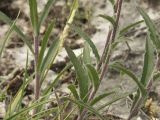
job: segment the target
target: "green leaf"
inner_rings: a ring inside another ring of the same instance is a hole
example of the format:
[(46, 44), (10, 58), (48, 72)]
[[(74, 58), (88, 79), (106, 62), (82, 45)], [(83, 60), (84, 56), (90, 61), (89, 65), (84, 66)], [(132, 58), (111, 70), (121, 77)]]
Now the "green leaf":
[(97, 49), (95, 45), (86, 33), (83, 32), (80, 28), (73, 25), (69, 24), (70, 28), (73, 30), (80, 36), (85, 40), (86, 40), (86, 41), (90, 46), (98, 62), (100, 59), (100, 57)]
[(88, 93), (88, 81), (89, 83), (88, 76), (86, 70), (85, 70), (80, 62), (70, 48), (66, 46), (65, 48), (70, 59), (73, 64), (74, 67), (78, 78), (78, 82), (79, 86), (80, 96), (82, 100), (85, 98)]
[(47, 44), (49, 40), (50, 35), (55, 24), (55, 23), (53, 20), (46, 31), (41, 44), (41, 49), (39, 55), (38, 68), (39, 68), (42, 62), (45, 51), (47, 47)]
[(37, 5), (37, 1), (35, 0), (29, 0), (30, 13), (30, 17), (32, 24), (32, 26), (34, 30), (35, 35), (38, 35), (39, 32), (38, 27), (38, 16)]
[(58, 111), (57, 107), (53, 107), (55, 108), (49, 108), (51, 109), (44, 110), (35, 114), (28, 119), (29, 120), (40, 120), (44, 118), (47, 118), (50, 114), (55, 113)]
[(114, 27), (116, 23), (113, 17), (105, 15), (101, 15), (100, 13), (99, 17), (101, 17), (108, 21), (109, 21)]
[(55, 0), (48, 0), (48, 1), (45, 6), (41, 15), (39, 19), (38, 28), (39, 31), (40, 29), (40, 27), (43, 23), (47, 17), (52, 6), (55, 2)]
[(63, 46), (64, 40), (65, 39), (69, 32), (69, 24), (72, 24), (74, 18), (76, 14), (77, 8), (78, 10), (79, 3), (78, 5), (78, 0), (74, 0), (71, 7), (71, 11), (68, 19), (63, 31), (61, 35), (60, 34), (60, 39), (61, 43), (60, 46)]
[[(51, 45), (47, 53), (47, 54), (42, 62), (42, 64), (40, 68), (41, 73), (44, 74), (47, 69), (49, 69), (54, 60), (57, 55), (59, 48), (60, 40), (55, 40)], [(42, 77), (43, 79), (43, 76)]]
[(133, 28), (138, 25), (144, 22), (144, 20), (139, 20), (141, 21), (138, 21), (127, 26), (121, 29), (119, 34), (121, 34), (118, 36), (123, 36), (129, 29)]
[(86, 64), (91, 64), (91, 60), (92, 62), (90, 52), (90, 47), (88, 43), (86, 42), (84, 43), (83, 56), (83, 62)]
[(134, 72), (133, 74), (132, 71), (129, 70), (120, 64), (118, 63), (112, 63), (110, 66), (111, 68), (121, 71), (127, 75), (133, 79), (131, 80), (135, 80), (134, 81), (137, 85), (141, 91), (142, 93), (146, 93), (145, 87), (143, 85), (138, 79), (135, 74), (134, 76)]
[(91, 106), (90, 106), (82, 101), (78, 100), (74, 100), (66, 97), (66, 99), (71, 101), (73, 103), (78, 104), (76, 105), (81, 106), (87, 109), (98, 117), (101, 119), (99, 120), (106, 120), (96, 111), (98, 110), (96, 110)]
[(34, 74), (32, 75), (27, 79), (26, 77), (27, 81), (26, 82), (24, 78), (24, 82), (25, 81), (20, 88), (13, 99), (10, 103), (9, 105), (9, 109), (7, 111), (5, 118), (7, 118), (13, 115), (18, 109), (17, 108), (21, 105), (22, 101), (22, 97), (24, 96), (25, 92), (26, 91), (24, 91), (27, 86), (33, 79)]
[(130, 93), (123, 93), (125, 94), (120, 94), (116, 95), (113, 99), (112, 97), (112, 101), (111, 99), (109, 102), (105, 103), (99, 107), (98, 107), (97, 111), (98, 111), (106, 107), (107, 106), (111, 105), (111, 104), (116, 102), (117, 101), (122, 99), (128, 96)]
[(14, 114), (8, 118), (4, 119), (7, 120), (12, 120), (16, 118), (18, 116), (22, 115), (24, 113), (28, 112), (33, 109), (39, 107), (37, 106), (43, 105), (50, 102), (53, 102), (54, 99), (49, 99), (49, 100), (38, 102), (37, 101), (30, 106), (26, 108), (21, 109), (20, 111)]
[(79, 96), (76, 89), (75, 85), (69, 85), (68, 87), (69, 89), (72, 93), (75, 99), (79, 100)]
[(12, 32), (13, 32), (14, 26), (15, 25), (20, 13), (20, 10), (16, 18), (16, 19), (12, 24), (10, 27), (8, 32), (6, 33), (5, 37), (0, 44), (0, 59), (2, 54), (2, 53), (5, 47), (5, 45), (7, 42)]
[(96, 70), (92, 65), (88, 64), (89, 65), (86, 65), (88, 69), (89, 74), (91, 75), (91, 80), (93, 81), (93, 85), (96, 92), (99, 87), (100, 83), (100, 81), (99, 76)]
[(150, 33), (150, 37), (153, 43), (156, 47), (156, 48), (159, 52), (160, 48), (160, 35), (159, 35), (157, 30), (154, 24), (150, 18), (144, 10), (138, 7), (137, 8), (139, 12), (142, 16), (148, 28)]
[[(41, 83), (42, 84), (44, 79), (45, 79), (46, 76), (51, 65), (54, 61), (54, 60), (58, 53), (61, 48), (62, 48), (64, 41), (67, 36), (69, 31), (69, 26), (67, 25), (72, 23), (75, 16), (76, 11), (78, 8), (78, 1), (76, 0), (74, 0), (72, 5), (71, 7), (71, 11), (68, 19), (63, 31), (60, 35), (59, 40), (53, 42), (53, 43), (49, 49), (48, 53), (47, 54), (42, 63), (41, 67), (40, 68), (42, 74), (43, 72)], [(52, 54), (53, 52), (53, 56)]]
[[(34, 54), (34, 49), (33, 51), (32, 45), (30, 41), (32, 40), (25, 35), (24, 34), (15, 24), (13, 27), (14, 30), (19, 36), (26, 44), (32, 53)], [(11, 19), (2, 12), (0, 10), (0, 20), (7, 24), (11, 26), (13, 23)]]
[(153, 71), (154, 71), (154, 48), (150, 39), (149, 38), (148, 36), (146, 40), (146, 43), (145, 52), (146, 50), (144, 60), (143, 71), (141, 79), (141, 82), (145, 87), (151, 79)]
[(114, 92), (106, 92), (108, 93), (104, 93), (99, 95), (92, 100), (90, 105), (93, 106), (94, 105), (104, 98), (110, 95), (116, 93)]

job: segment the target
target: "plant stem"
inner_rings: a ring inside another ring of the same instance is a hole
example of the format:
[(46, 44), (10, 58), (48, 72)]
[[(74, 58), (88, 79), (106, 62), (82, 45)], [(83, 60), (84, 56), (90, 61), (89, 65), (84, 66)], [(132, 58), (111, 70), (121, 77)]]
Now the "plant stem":
[(35, 100), (38, 100), (40, 95), (40, 74), (37, 67), (38, 66), (38, 62), (39, 50), (39, 36), (37, 35), (35, 36), (34, 37), (34, 49), (35, 55), (34, 53), (35, 57), (34, 55), (35, 59), (34, 58), (35, 71), (35, 87), (34, 88)]
[[(98, 70), (100, 68), (102, 63), (104, 60), (104, 59), (108, 59), (104, 61), (106, 61), (100, 76), (100, 82), (101, 82), (105, 74), (108, 69), (108, 64), (111, 56), (111, 52), (110, 48), (109, 51), (106, 53), (106, 49), (108, 49), (107, 47), (110, 47), (110, 43), (113, 43), (115, 39), (118, 27), (119, 21), (121, 10), (123, 0), (117, 0), (117, 2), (115, 6), (116, 22), (113, 28), (114, 29), (109, 31), (105, 47), (102, 55), (101, 60), (98, 66)], [(87, 109), (84, 109), (80, 115), (78, 116), (77, 120), (83, 120), (85, 118), (87, 111)], [(89, 95), (88, 102), (93, 99), (97, 91), (98, 90), (94, 90), (92, 87), (90, 94)], [(105, 55), (107, 58), (103, 58)], [(108, 58), (107, 55), (105, 54), (108, 54)]]
[(98, 62), (97, 70), (99, 71), (101, 69), (102, 63), (104, 63), (107, 53), (107, 50), (109, 46), (110, 37), (111, 37), (112, 30), (109, 30), (109, 33), (108, 33), (105, 45), (101, 58), (99, 64)]

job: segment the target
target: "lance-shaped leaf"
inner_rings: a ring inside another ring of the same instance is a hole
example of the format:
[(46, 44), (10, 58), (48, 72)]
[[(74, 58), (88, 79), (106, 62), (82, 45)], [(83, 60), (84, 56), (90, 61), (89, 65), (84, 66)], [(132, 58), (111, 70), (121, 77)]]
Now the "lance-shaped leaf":
[(90, 105), (93, 106), (94, 105), (104, 98), (110, 95), (115, 93), (114, 90), (113, 92), (109, 92), (103, 93), (99, 95), (92, 100)]
[(156, 48), (159, 52), (160, 48), (160, 35), (159, 35), (154, 23), (152, 21), (145, 11), (142, 9), (138, 7), (139, 8), (137, 8), (139, 12), (142, 16), (148, 28), (150, 33), (150, 37), (153, 43), (156, 47)]
[(90, 79), (92, 80), (95, 91), (97, 91), (97, 90), (99, 87), (100, 81), (99, 76), (96, 70), (92, 65), (88, 64), (87, 67), (88, 71), (90, 75)]
[(88, 80), (89, 82), (88, 78), (89, 79), (86, 71), (83, 67), (82, 65), (75, 55), (70, 48), (66, 46), (65, 48), (70, 59), (75, 69), (77, 76), (79, 87), (80, 96), (82, 100), (85, 98), (88, 92)]
[(133, 23), (121, 29), (119, 34), (121, 34), (118, 36), (122, 36), (130, 29), (131, 29), (144, 22), (144, 20), (140, 20), (140, 21)]
[(12, 120), (16, 119), (16, 117), (20, 116), (24, 113), (27, 113), (31, 110), (38, 107), (38, 106), (43, 105), (50, 102), (53, 102), (54, 99), (49, 99), (45, 101), (39, 101), (41, 102), (35, 101), (37, 102), (33, 103), (28, 107), (23, 108), (18, 112), (14, 113), (14, 114), (7, 118), (4, 119), (6, 120)]
[(45, 51), (47, 47), (47, 44), (49, 40), (50, 35), (55, 24), (55, 23), (53, 20), (47, 29), (43, 38), (41, 45), (41, 47), (39, 55), (38, 68), (39, 68), (42, 62)]
[(90, 106), (82, 101), (78, 100), (74, 100), (69, 98), (64, 98), (68, 100), (69, 100), (74, 103), (77, 104), (77, 105), (85, 108), (94, 114), (98, 117), (101, 119), (99, 120), (106, 120), (96, 111), (98, 110), (96, 110), (91, 106)]
[(99, 17), (101, 17), (108, 21), (114, 26), (115, 26), (115, 22), (116, 23), (113, 17), (105, 15), (101, 15), (100, 13)]
[(39, 31), (40, 29), (40, 27), (43, 23), (47, 17), (52, 6), (55, 2), (57, 0), (48, 0), (48, 1), (45, 6), (43, 10), (39, 19), (38, 28)]
[(9, 30), (6, 34), (4, 38), (3, 40), (2, 38), (2, 42), (0, 44), (0, 59), (2, 54), (2, 53), (8, 40), (10, 36), (13, 31), (15, 25), (20, 13), (20, 10), (16, 18), (16, 19), (12, 24), (9, 29)]
[(38, 16), (37, 5), (37, 1), (35, 0), (29, 0), (30, 13), (30, 17), (34, 31), (37, 36), (38, 34), (38, 30), (39, 32), (38, 27)]
[[(26, 44), (32, 53), (34, 53), (34, 51), (32, 47), (32, 45), (30, 41), (31, 41), (31, 39), (25, 35), (24, 34), (15, 24), (13, 27), (14, 30), (18, 35)], [(11, 19), (2, 12), (0, 10), (0, 20), (7, 24), (11, 26), (13, 23)]]
[(50, 47), (45, 58), (44, 59), (40, 67), (40, 70), (42, 74), (41, 77), (42, 75), (41, 84), (42, 84), (45, 78), (52, 63), (54, 62), (55, 58), (57, 55), (59, 51), (62, 47), (65, 39), (67, 36), (69, 31), (69, 27), (68, 24), (71, 24), (73, 21), (76, 11), (78, 7), (78, 1), (76, 0), (74, 0), (72, 5), (71, 7), (71, 11), (69, 17), (65, 26), (62, 33), (60, 35), (59, 40), (54, 41)]
[(148, 36), (146, 40), (145, 55), (144, 60), (143, 71), (141, 79), (141, 82), (145, 87), (148, 83), (150, 79), (151, 81), (152, 74), (154, 70), (154, 48), (152, 43), (150, 39), (149, 38)]
[(68, 87), (69, 89), (72, 93), (75, 99), (79, 100), (79, 96), (76, 89), (75, 85), (69, 85)]
[(146, 92), (145, 87), (143, 85), (138, 79), (134, 73), (131, 73), (133, 72), (129, 70), (120, 64), (118, 63), (112, 63), (110, 66), (110, 67), (119, 71), (121, 71), (127, 75), (132, 78), (132, 79), (137, 85), (142, 93), (145, 94)]
[(100, 59), (100, 57), (97, 49), (94, 43), (93, 42), (86, 33), (83, 32), (79, 27), (75, 26), (72, 24), (73, 25), (69, 24), (70, 28), (73, 30), (81, 37), (85, 40), (86, 40), (86, 41), (90, 46), (93, 52), (93, 53), (95, 56), (98, 62)]
[(83, 62), (86, 64), (91, 64), (92, 59), (91, 61), (91, 54), (90, 56), (91, 50), (89, 45), (86, 41), (84, 44), (83, 55)]
[(46, 56), (45, 57), (41, 65), (40, 70), (43, 75), (48, 68), (49, 68), (56, 56), (58, 52), (59, 48), (60, 40), (55, 40), (51, 45), (48, 51)]

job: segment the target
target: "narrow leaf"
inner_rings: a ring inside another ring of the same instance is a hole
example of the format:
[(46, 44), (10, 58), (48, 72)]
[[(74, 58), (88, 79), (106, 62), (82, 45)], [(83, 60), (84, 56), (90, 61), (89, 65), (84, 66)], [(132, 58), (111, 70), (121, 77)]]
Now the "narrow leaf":
[(9, 111), (8, 109), (5, 117), (5, 118), (9, 118), (8, 117), (13, 115), (15, 112), (18, 106), (21, 104), (22, 98), (24, 95), (24, 91), (27, 86), (33, 79), (34, 74), (30, 76), (27, 81), (25, 81), (22, 85), (13, 99), (9, 105)]
[(30, 17), (34, 31), (37, 36), (39, 31), (38, 28), (38, 16), (37, 5), (37, 1), (35, 0), (29, 0), (30, 13)]
[(92, 100), (90, 105), (93, 106), (94, 105), (104, 98), (110, 95), (116, 93), (114, 92), (106, 92), (108, 93), (104, 93), (99, 95)]
[(94, 108), (83, 102), (78, 100), (75, 100), (68, 98), (65, 99), (69, 100), (74, 103), (78, 105), (79, 106), (81, 106), (87, 109), (98, 117), (101, 119), (99, 120), (106, 120), (97, 112), (98, 111), (94, 109)]
[(150, 33), (150, 37), (153, 43), (156, 47), (159, 52), (160, 49), (160, 35), (158, 35), (158, 32), (154, 24), (150, 18), (144, 10), (138, 7), (137, 8), (139, 12), (142, 16), (148, 28)]
[(108, 21), (114, 26), (115, 26), (115, 22), (116, 23), (113, 17), (105, 15), (101, 15), (101, 14), (98, 16)]
[(141, 91), (143, 93), (147, 92), (145, 90), (145, 88), (142, 84), (134, 74), (135, 73), (133, 73), (129, 70), (123, 66), (118, 63), (114, 63), (110, 65), (111, 68), (121, 71), (127, 75), (133, 79), (131, 80), (135, 80), (134, 81), (137, 85)]
[(16, 19), (12, 24), (10, 27), (8, 32), (6, 33), (5, 37), (0, 44), (0, 59), (2, 54), (2, 53), (8, 40), (10, 36), (13, 31), (14, 25), (15, 25), (20, 13), (20, 10), (16, 18)]
[(88, 80), (89, 82), (88, 78), (87, 73), (83, 67), (82, 66), (82, 65), (75, 55), (70, 48), (66, 46), (65, 48), (70, 59), (73, 64), (74, 67), (78, 78), (78, 80), (80, 95), (81, 99), (83, 100), (88, 92)]
[(49, 69), (50, 65), (54, 62), (53, 61), (55, 58), (57, 54), (59, 49), (59, 45), (60, 41), (59, 40), (55, 40), (51, 45), (47, 53), (47, 54), (44, 59), (40, 68), (41, 73), (44, 74), (47, 69)]
[(16, 118), (18, 116), (22, 115), (24, 113), (28, 112), (33, 109), (39, 107), (37, 106), (43, 105), (50, 102), (53, 102), (54, 99), (50, 99), (48, 100), (34, 103), (30, 106), (26, 108), (21, 109), (20, 111), (14, 114), (8, 118), (5, 119), (8, 120), (12, 120)]
[(113, 100), (108, 101), (110, 102), (105, 103), (99, 107), (98, 107), (97, 111), (98, 111), (106, 107), (107, 106), (108, 106), (116, 102), (117, 101), (122, 99), (128, 96), (129, 94), (130, 93), (125, 93), (123, 94), (117, 95), (113, 98), (111, 99)]
[(84, 43), (83, 56), (83, 62), (86, 64), (91, 64), (91, 58), (90, 51), (90, 47), (88, 43), (86, 42)]
[[(72, 23), (75, 16), (76, 12), (78, 8), (78, 0), (74, 0), (72, 5), (71, 8), (70, 14), (66, 24), (64, 28), (62, 33), (60, 35), (59, 40), (55, 41), (55, 43), (53, 43), (49, 49), (49, 50), (46, 57), (44, 59), (42, 64), (40, 68), (43, 74), (42, 77), (43, 75), (41, 82), (42, 85), (43, 81), (45, 78), (51, 65), (51, 63), (53, 63), (55, 58), (57, 55), (59, 51), (62, 47), (65, 39), (67, 37), (69, 30), (69, 26), (67, 25)], [(46, 71), (45, 73), (43, 72)], [(53, 56), (52, 54), (53, 52)]]
[(100, 59), (100, 57), (97, 49), (95, 45), (86, 33), (83, 32), (80, 28), (73, 25), (69, 24), (70, 28), (73, 30), (80, 36), (85, 40), (86, 40), (86, 41), (90, 46), (98, 62)]
[(55, 23), (53, 20), (46, 31), (41, 44), (41, 49), (39, 55), (38, 68), (39, 68), (42, 62), (45, 51), (47, 47), (47, 44), (49, 40), (50, 35), (55, 24)]
[(141, 79), (141, 83), (145, 86), (146, 86), (150, 79), (151, 79), (153, 71), (154, 71), (154, 48), (150, 39), (148, 38), (150, 37), (147, 37), (146, 41), (146, 45), (145, 52), (146, 50), (144, 60), (143, 71)]
[(88, 64), (87, 66), (89, 74), (90, 73), (92, 81), (93, 81), (93, 84), (95, 91), (99, 88), (100, 81), (99, 76), (96, 70), (92, 65)]
[(68, 87), (69, 89), (72, 93), (75, 99), (79, 100), (79, 96), (76, 89), (75, 85), (69, 85)]
[(144, 22), (144, 20), (140, 20), (140, 21), (133, 23), (121, 29), (119, 34), (121, 34), (118, 36), (122, 36), (130, 29), (131, 29)]
[(52, 6), (55, 2), (55, 0), (48, 0), (48, 1), (45, 6), (41, 15), (39, 19), (38, 28), (40, 31), (40, 26), (41, 26), (47, 17)]
[[(19, 36), (26, 44), (33, 54), (34, 52), (34, 51), (32, 47), (32, 45), (30, 41), (32, 40), (25, 35), (24, 34), (15, 24), (13, 28), (14, 30)], [(7, 24), (11, 26), (13, 23), (11, 19), (2, 12), (0, 10), (0, 20)]]

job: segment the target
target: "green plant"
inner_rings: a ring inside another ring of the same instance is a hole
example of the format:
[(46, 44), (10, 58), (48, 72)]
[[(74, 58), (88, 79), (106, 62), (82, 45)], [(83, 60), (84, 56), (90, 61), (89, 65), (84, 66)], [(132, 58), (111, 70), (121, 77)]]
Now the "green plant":
[[(35, 72), (29, 78), (27, 71), (28, 63), (28, 59), (27, 61), (25, 73), (24, 81), (22, 85), (16, 95), (10, 103), (10, 104), (7, 110), (5, 117), (6, 120), (19, 118), (22, 114), (22, 113), (27, 115), (28, 117), (28, 112), (32, 109), (34, 108), (34, 118), (40, 111), (40, 113), (44, 111), (44, 109), (43, 105), (48, 102), (52, 101), (53, 100), (48, 100), (48, 98), (51, 93), (51, 89), (55, 86), (56, 82), (55, 82), (62, 74), (63, 72), (57, 77), (55, 81), (53, 81), (50, 86), (45, 89), (43, 93), (41, 91), (41, 87), (45, 79), (49, 69), (62, 46), (65, 39), (68, 34), (68, 28), (70, 27), (67, 25), (72, 23), (78, 6), (78, 2), (79, 1), (75, 0), (74, 1), (71, 7), (71, 11), (66, 24), (63, 31), (57, 39), (51, 45), (48, 51), (46, 50), (48, 41), (53, 28), (55, 23), (53, 19), (51, 23), (50, 23), (45, 33), (44, 37), (40, 38), (39, 34), (40, 28), (43, 23), (47, 17), (50, 9), (55, 2), (55, 0), (48, 0), (48, 1), (45, 6), (44, 9), (40, 15), (38, 14), (37, 5), (37, 1), (35, 0), (29, 0), (30, 15), (31, 23), (33, 30), (34, 48), (33, 48), (31, 43), (30, 42), (32, 38), (31, 38), (24, 34), (23, 33), (18, 26), (16, 26), (15, 22), (12, 22), (9, 17), (7, 17), (4, 13), (0, 12), (0, 20), (1, 20), (11, 26), (11, 29), (7, 35), (1, 48), (1, 54), (5, 44), (5, 42), (8, 38), (10, 33), (14, 30), (22, 39), (26, 44), (32, 53), (34, 57), (35, 68)], [(25, 89), (29, 83), (33, 80), (33, 76), (35, 76), (35, 84), (34, 89), (35, 89), (34, 93), (35, 97), (35, 104), (33, 101), (29, 107), (25, 108), (21, 108), (22, 100), (23, 97), (25, 92)], [(42, 39), (42, 46), (40, 50), (39, 45), (41, 39)], [(45, 51), (47, 52), (46, 56), (44, 55)], [(37, 109), (37, 108), (41, 108), (42, 109)], [(44, 96), (41, 98), (39, 97)], [(36, 107), (31, 107), (34, 106)]]
[[(63, 30), (50, 46), (47, 51), (47, 46), (50, 36), (55, 25), (55, 20), (52, 20), (48, 26), (44, 35), (41, 39), (40, 34), (40, 29), (42, 25), (45, 21), (49, 13), (50, 9), (55, 2), (55, 0), (48, 0), (41, 14), (38, 13), (36, 0), (28, 0), (30, 11), (30, 19), (32, 27), (33, 38), (31, 38), (24, 34), (16, 24), (16, 19), (13, 23), (4, 13), (0, 12), (0, 20), (10, 25), (10, 29), (5, 38), (0, 49), (0, 56), (1, 56), (7, 40), (13, 30), (18, 34), (28, 47), (32, 53), (34, 57), (34, 67), (35, 69), (33, 74), (29, 76), (27, 72), (28, 66), (28, 52), (27, 55), (26, 64), (24, 72), (23, 83), (14, 97), (8, 106), (6, 114), (4, 120), (31, 119), (35, 120), (43, 118), (48, 118), (49, 115), (54, 119), (62, 120), (73, 119), (81, 120), (88, 119), (92, 115), (96, 115), (100, 119), (104, 120), (105, 118), (100, 113), (100, 111), (113, 103), (123, 98), (127, 97), (130, 93), (127, 92), (123, 94), (117, 95), (115, 90), (110, 90), (103, 93), (99, 95), (96, 94), (102, 81), (107, 73), (109, 68), (114, 69), (121, 71), (129, 76), (136, 83), (138, 87), (135, 98), (134, 97), (133, 102), (128, 120), (132, 119), (138, 112), (140, 110), (148, 95), (152, 82), (160, 77), (160, 55), (159, 51), (160, 47), (159, 45), (160, 39), (159, 35), (154, 25), (147, 14), (141, 8), (137, 8), (143, 17), (145, 19), (131, 24), (127, 26), (122, 29), (119, 29), (119, 22), (123, 0), (118, 0), (115, 2), (114, 0), (110, 0), (113, 7), (113, 16), (109, 16), (100, 14), (99, 17), (101, 17), (109, 22), (110, 22), (110, 28), (102, 55), (100, 55), (98, 50), (93, 42), (87, 34), (81, 30), (81, 28), (74, 25), (73, 22), (76, 12), (78, 8), (78, 0), (74, 0), (71, 6), (71, 10), (65, 26)], [(140, 78), (131, 71), (119, 63), (114, 61), (112, 63), (110, 60), (113, 53), (116, 47), (120, 42), (125, 42), (128, 46), (128, 41), (124, 40), (126, 32), (130, 29), (143, 22), (145, 22), (148, 27), (148, 33), (146, 41), (144, 63), (142, 74)], [(57, 55), (61, 49), (65, 40), (68, 35), (70, 30), (71, 30), (77, 34), (85, 40), (84, 46), (82, 54), (77, 57), (71, 49), (66, 45), (65, 46), (66, 51), (70, 59), (70, 61), (67, 65), (47, 87), (43, 90), (41, 90), (41, 87), (44, 83), (48, 72)], [(76, 84), (72, 84), (68, 85), (68, 89), (70, 90), (71, 94), (67, 96), (59, 97), (55, 88), (60, 77), (71, 67), (74, 67), (76, 74), (76, 79), (78, 82), (78, 90)], [(29, 102), (31, 103), (28, 106), (22, 107), (22, 103), (26, 88), (35, 78), (34, 95), (34, 100)], [(108, 102), (96, 108), (97, 103), (106, 97), (111, 95), (116, 96)], [(56, 102), (58, 106), (47, 109), (45, 107), (47, 103), (51, 103)], [(154, 47), (156, 48), (157, 56), (157, 65), (154, 64)], [(92, 52), (96, 60), (94, 63), (91, 56)], [(30, 44), (31, 39), (35, 40), (34, 41), (34, 48), (31, 43)], [(54, 91), (55, 98), (49, 98)], [(70, 110), (66, 112), (66, 109), (74, 103), (70, 109)], [(41, 42), (41, 48), (39, 48), (40, 40)], [(30, 112), (34, 110), (32, 114)]]
[[(159, 54), (160, 36), (158, 33), (154, 24), (147, 14), (146, 14), (144, 10), (140, 8), (137, 8), (139, 12), (142, 16), (143, 17), (146, 24), (148, 28), (148, 32), (146, 40), (145, 51), (144, 62), (143, 69), (142, 73), (141, 78), (139, 78), (130, 70), (126, 68), (120, 64), (118, 63), (114, 63), (110, 65), (111, 67), (120, 71), (121, 71), (129, 76), (134, 80), (138, 87), (137, 93), (135, 97), (134, 98), (130, 113), (128, 120), (130, 120), (135, 116), (137, 115), (139, 111), (142, 107), (146, 101), (149, 93), (151, 89), (153, 82), (153, 80), (158, 79), (159, 67)], [(157, 64), (154, 64), (155, 60), (155, 57), (154, 52), (156, 48), (157, 60)]]

